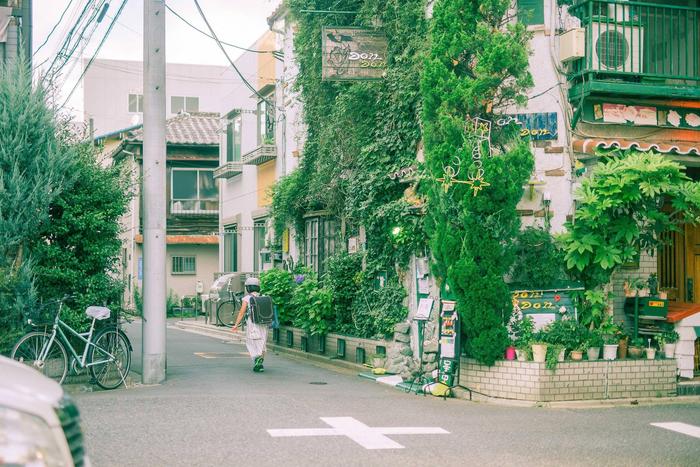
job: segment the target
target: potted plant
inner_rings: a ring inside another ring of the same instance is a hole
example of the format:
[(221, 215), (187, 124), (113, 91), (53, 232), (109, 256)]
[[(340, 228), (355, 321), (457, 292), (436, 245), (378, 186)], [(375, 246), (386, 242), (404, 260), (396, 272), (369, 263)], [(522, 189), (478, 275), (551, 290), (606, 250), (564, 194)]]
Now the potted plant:
[(628, 337), (623, 331), (618, 335), (618, 339), (617, 358), (619, 359), (623, 359), (627, 357), (628, 349)]
[(658, 292), (658, 278), (656, 273), (651, 273), (648, 278), (647, 281), (647, 285), (651, 296), (656, 296)]
[(657, 341), (659, 348), (663, 350), (665, 358), (674, 358), (676, 344), (679, 339), (679, 334), (674, 330), (663, 332), (660, 336), (657, 336)]
[(630, 340), (628, 349), (629, 357), (632, 358), (641, 358), (642, 354), (644, 350), (644, 339), (640, 337), (637, 337)]
[(546, 340), (546, 335), (544, 331), (539, 331), (531, 343), (532, 353), (533, 357), (533, 361), (539, 363), (544, 363), (546, 359), (548, 343)]
[(587, 357), (589, 361), (598, 360), (600, 356), (600, 351), (603, 344), (603, 340), (599, 333), (594, 331), (590, 335), (586, 344), (587, 350)]
[(637, 278), (635, 285), (638, 297), (645, 297), (649, 296), (649, 290), (648, 286), (647, 281), (641, 278), (639, 278), (638, 280)]
[(370, 359), (374, 368), (385, 368), (386, 359), (386, 355), (384, 354), (371, 354)]
[(518, 361), (526, 361), (531, 347), (531, 342), (533, 337), (534, 327), (534, 323), (531, 317), (527, 316), (521, 317), (523, 318), (515, 317), (510, 322), (511, 336), (515, 345), (516, 355)]
[(586, 347), (585, 343), (580, 344), (580, 345), (570, 352), (570, 358), (575, 361), (579, 361), (583, 359), (583, 353), (586, 349)]
[(654, 360), (655, 358), (656, 350), (655, 348), (651, 347), (651, 340), (653, 339), (648, 339), (648, 346), (646, 349), (646, 356), (648, 360)]
[(619, 341), (616, 335), (608, 334), (603, 336), (604, 345), (603, 348), (603, 360), (615, 360), (617, 356), (617, 352), (619, 344)]
[(555, 370), (558, 363), (564, 361), (565, 349), (563, 345), (559, 344), (553, 344), (547, 346), (546, 356), (545, 360), (546, 364), (546, 368), (551, 370)]
[(529, 342), (525, 342), (516, 347), (516, 355), (517, 361), (519, 361), (523, 362), (528, 360), (529, 353), (531, 350), (531, 345)]

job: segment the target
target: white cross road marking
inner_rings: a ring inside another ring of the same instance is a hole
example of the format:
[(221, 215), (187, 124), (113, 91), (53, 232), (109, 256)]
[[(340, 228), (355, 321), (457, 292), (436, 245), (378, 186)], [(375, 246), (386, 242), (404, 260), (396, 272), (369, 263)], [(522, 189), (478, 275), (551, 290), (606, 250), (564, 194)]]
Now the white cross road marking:
[(384, 435), (427, 434), (449, 434), (449, 432), (438, 427), (370, 427), (351, 417), (321, 417), (321, 420), (333, 428), (284, 429), (267, 429), (271, 437), (304, 437), (327, 436), (345, 436), (367, 449), (401, 449), (405, 447)]
[(650, 425), (684, 434), (696, 438), (700, 438), (700, 427), (695, 426), (679, 422), (668, 422), (666, 423), (652, 423)]

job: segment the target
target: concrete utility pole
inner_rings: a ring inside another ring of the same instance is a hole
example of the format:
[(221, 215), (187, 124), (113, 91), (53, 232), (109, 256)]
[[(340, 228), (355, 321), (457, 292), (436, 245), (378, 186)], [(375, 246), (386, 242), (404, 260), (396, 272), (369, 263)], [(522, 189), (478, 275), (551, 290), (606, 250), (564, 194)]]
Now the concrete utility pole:
[(143, 368), (142, 383), (147, 384), (157, 384), (163, 382), (166, 376), (166, 196), (166, 107), (165, 72), (165, 0), (144, 0), (144, 87), (143, 187), (142, 185), (144, 215), (143, 306), (144, 313), (142, 326), (143, 336), (143, 347), (142, 356)]

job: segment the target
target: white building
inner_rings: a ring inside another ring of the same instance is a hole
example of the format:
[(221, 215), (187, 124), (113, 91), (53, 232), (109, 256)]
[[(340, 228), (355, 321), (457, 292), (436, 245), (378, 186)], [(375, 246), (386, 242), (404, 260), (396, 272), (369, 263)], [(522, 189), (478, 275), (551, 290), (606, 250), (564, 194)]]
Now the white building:
[[(85, 74), (83, 87), (84, 99), (84, 122), (93, 121), (93, 134), (98, 136), (138, 125), (143, 122), (143, 63), (139, 61), (96, 59)], [(166, 110), (169, 118), (180, 112), (218, 112), (222, 99), (241, 82), (230, 67), (206, 65), (180, 64), (168, 63), (166, 67)]]

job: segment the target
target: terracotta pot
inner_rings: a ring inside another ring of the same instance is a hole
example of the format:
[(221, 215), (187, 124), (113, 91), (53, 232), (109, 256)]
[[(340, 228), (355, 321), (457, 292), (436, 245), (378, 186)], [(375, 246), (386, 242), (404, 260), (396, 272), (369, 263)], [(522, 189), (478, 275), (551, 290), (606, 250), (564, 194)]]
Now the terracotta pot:
[(645, 350), (641, 347), (637, 347), (631, 346), (628, 349), (628, 357), (636, 359), (641, 358), (644, 351)]
[(617, 352), (617, 358), (619, 359), (623, 359), (627, 357), (628, 349), (628, 340), (626, 339), (621, 339), (619, 342)]
[(665, 358), (674, 358), (675, 352), (676, 343), (665, 343), (664, 346), (664, 354)]
[(598, 360), (600, 356), (600, 347), (591, 347), (587, 350), (587, 354), (588, 360)]
[(505, 356), (506, 360), (511, 360), (509, 361), (515, 360), (516, 356), (516, 349), (512, 346), (508, 346), (505, 352)]
[(582, 360), (583, 356), (583, 352), (578, 350), (572, 350), (570, 353), (570, 358), (575, 361), (579, 361)]
[(547, 344), (533, 344), (532, 347), (533, 357), (533, 361), (539, 363), (544, 363), (546, 359)]
[(615, 360), (617, 355), (618, 344), (605, 344), (603, 350), (603, 356), (604, 360)]

